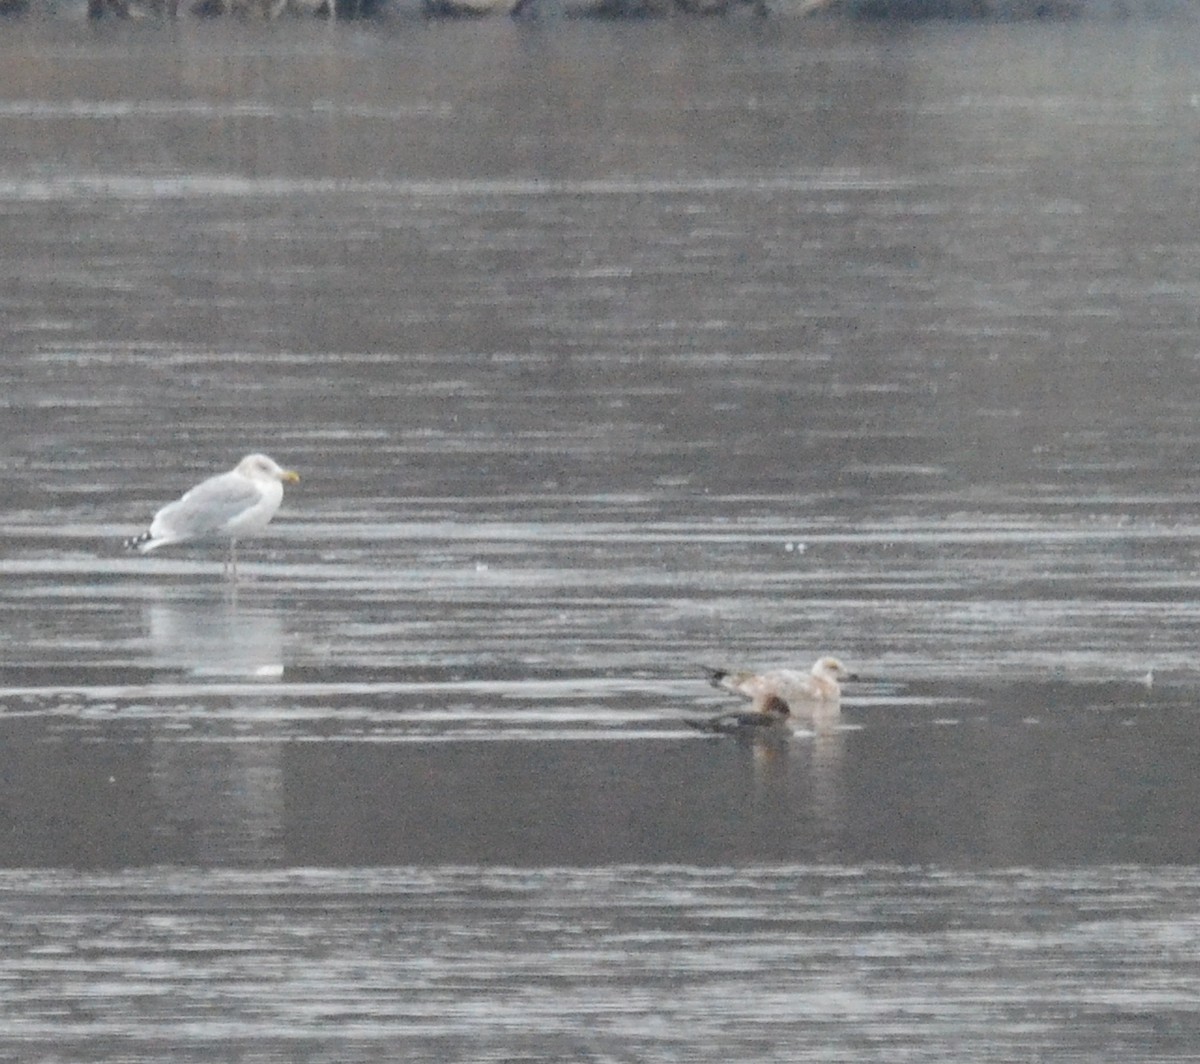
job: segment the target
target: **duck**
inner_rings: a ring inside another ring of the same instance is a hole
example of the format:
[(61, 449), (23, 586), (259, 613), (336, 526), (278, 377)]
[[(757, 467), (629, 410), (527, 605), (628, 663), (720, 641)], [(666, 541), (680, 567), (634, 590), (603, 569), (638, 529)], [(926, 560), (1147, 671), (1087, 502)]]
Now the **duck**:
[(690, 726), (709, 733), (761, 737), (790, 733), (796, 723), (827, 721), (840, 713), (841, 684), (857, 678), (838, 658), (826, 655), (819, 658), (808, 673), (782, 668), (763, 672), (737, 671), (703, 666), (712, 685), (741, 695), (751, 700), (751, 710), (730, 712), (702, 720), (688, 720)]

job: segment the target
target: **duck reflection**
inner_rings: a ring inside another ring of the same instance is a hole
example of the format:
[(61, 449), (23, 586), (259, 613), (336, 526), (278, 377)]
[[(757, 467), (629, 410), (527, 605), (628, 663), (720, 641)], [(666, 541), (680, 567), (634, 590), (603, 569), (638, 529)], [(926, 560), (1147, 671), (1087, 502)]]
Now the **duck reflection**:
[(830, 860), (841, 859), (846, 820), (846, 792), (844, 774), (844, 764), (846, 729), (838, 726), (817, 730), (809, 746), (811, 789), (810, 793), (816, 842), (820, 857)]
[(808, 840), (808, 856), (814, 860), (839, 860), (843, 847), (846, 813), (844, 765), (847, 728), (831, 722), (808, 733), (791, 734), (786, 740), (752, 741), (745, 743), (751, 758), (755, 803), (760, 814), (768, 818), (780, 816), (806, 818), (808, 830), (803, 833)]

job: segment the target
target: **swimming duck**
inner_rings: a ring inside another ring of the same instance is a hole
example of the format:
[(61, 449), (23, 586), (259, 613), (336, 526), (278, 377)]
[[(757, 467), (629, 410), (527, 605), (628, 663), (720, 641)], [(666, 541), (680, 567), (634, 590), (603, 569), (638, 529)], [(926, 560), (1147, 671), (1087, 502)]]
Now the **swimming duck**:
[(856, 678), (838, 658), (823, 655), (807, 673), (782, 668), (759, 673), (705, 667), (711, 685), (743, 695), (752, 701), (751, 710), (727, 713), (700, 721), (687, 721), (692, 726), (711, 733), (763, 736), (773, 733), (789, 732), (798, 719), (804, 721), (827, 720), (840, 712), (841, 683)]

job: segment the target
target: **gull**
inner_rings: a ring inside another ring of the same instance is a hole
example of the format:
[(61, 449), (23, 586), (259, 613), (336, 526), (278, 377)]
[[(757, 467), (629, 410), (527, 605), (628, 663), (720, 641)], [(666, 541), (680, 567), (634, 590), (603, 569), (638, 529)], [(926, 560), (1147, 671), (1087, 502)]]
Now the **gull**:
[(793, 723), (799, 718), (806, 718), (810, 723), (827, 722), (840, 713), (841, 682), (856, 679), (839, 659), (823, 655), (807, 674), (789, 669), (777, 669), (761, 673), (732, 671), (705, 667), (711, 685), (740, 694), (752, 700), (750, 711), (732, 712), (699, 721), (688, 720), (690, 725), (706, 732), (752, 736), (790, 733)]
[(237, 580), (236, 542), (238, 538), (259, 533), (265, 528), (279, 508), (283, 497), (283, 483), (297, 483), (300, 479), (296, 472), (283, 469), (271, 458), (263, 454), (250, 454), (241, 460), (233, 470), (207, 479), (186, 492), (182, 497), (160, 509), (155, 515), (147, 531), (125, 541), (125, 547), (144, 554), (172, 544), (194, 541), (227, 540), (230, 548), (223, 570)]

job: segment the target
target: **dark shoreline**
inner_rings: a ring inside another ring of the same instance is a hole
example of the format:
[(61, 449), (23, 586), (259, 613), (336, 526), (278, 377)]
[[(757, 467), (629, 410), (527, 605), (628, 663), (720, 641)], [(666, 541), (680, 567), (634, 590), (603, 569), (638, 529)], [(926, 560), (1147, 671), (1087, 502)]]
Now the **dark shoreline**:
[(937, 21), (950, 22), (1106, 21), (1175, 19), (1191, 21), (1197, 6), (1189, 0), (143, 0), (91, 0), (67, 7), (39, 0), (0, 0), (0, 18), (74, 17), (77, 12), (93, 20), (205, 19), (231, 16), (251, 22), (283, 17), (310, 17), (356, 21), (383, 20), (402, 14), (412, 5), (427, 18), (509, 17), (525, 20), (568, 17), (592, 17), (604, 19), (656, 19), (674, 16), (833, 18), (851, 21), (909, 23)]

